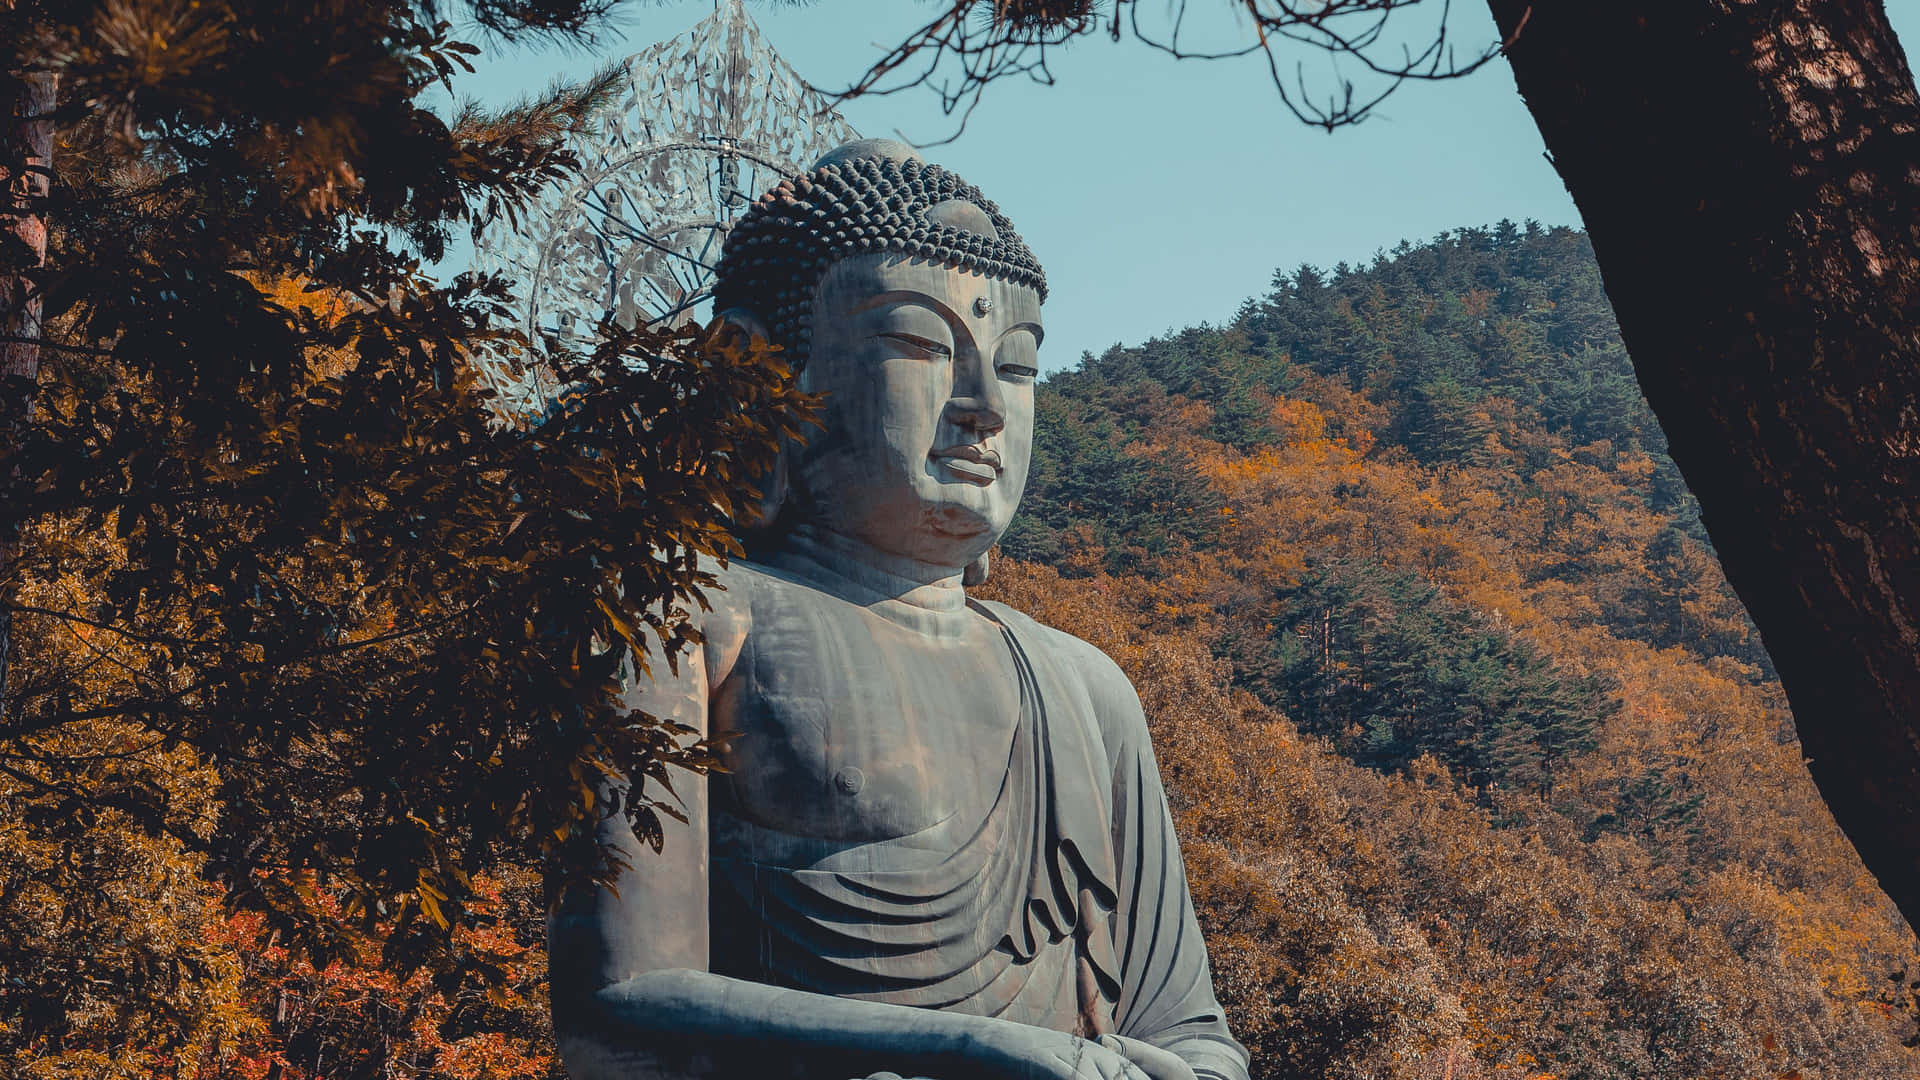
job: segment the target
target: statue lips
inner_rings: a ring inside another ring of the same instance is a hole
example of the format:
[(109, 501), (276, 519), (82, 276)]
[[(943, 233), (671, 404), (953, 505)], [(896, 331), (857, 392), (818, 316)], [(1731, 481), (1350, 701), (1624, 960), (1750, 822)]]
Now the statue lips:
[(960, 444), (931, 451), (928, 457), (941, 461), (953, 472), (965, 480), (985, 486), (997, 479), (1003, 468), (998, 452), (983, 448), (977, 444)]

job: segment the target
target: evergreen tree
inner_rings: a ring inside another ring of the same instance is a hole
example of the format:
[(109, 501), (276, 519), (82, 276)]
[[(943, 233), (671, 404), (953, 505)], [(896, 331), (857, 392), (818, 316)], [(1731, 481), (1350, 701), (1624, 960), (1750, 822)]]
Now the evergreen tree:
[(1302, 730), (1325, 736), (1357, 763), (1388, 771), (1403, 771), (1424, 754), (1439, 758), (1475, 787), (1511, 787), (1549, 794), (1558, 771), (1594, 746), (1596, 729), (1619, 707), (1595, 680), (1566, 674), (1539, 651), (1490, 626), (1416, 576), (1352, 564), (1322, 566), (1281, 597), (1271, 640), (1242, 645), (1236, 665), (1243, 682), (1266, 700), (1275, 702)]
[(1079, 545), (1095, 544), (1099, 563), (1114, 571), (1138, 570), (1152, 560), (1211, 539), (1218, 530), (1221, 502), (1182, 454), (1130, 454), (1124, 427), (1113, 417), (1097, 410), (1090, 420), (1070, 398), (1044, 386), (1037, 395), (1033, 464), (1020, 515), (1002, 542), (1002, 551), (1013, 557), (1058, 565), (1072, 560)]

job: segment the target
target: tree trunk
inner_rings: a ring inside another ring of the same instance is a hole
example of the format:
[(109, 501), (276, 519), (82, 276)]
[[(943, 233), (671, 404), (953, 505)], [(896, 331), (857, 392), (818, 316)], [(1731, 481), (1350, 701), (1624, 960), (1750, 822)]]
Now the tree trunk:
[(1491, 1), (1518, 85), (1586, 224), (1641, 385), (1670, 439), (1672, 455), (1696, 495), (1728, 576), (1758, 624), (1791, 702), (1814, 777), (1840, 825), (1911, 925), (1920, 926), (1920, 456), (1920, 109), (1906, 60), (1877, 0), (1631, 0)]
[[(44, 208), (49, 189), (53, 129), (50, 116), (54, 103), (57, 75), (35, 72), (9, 80), (0, 110), (0, 460), (6, 471), (0, 478), (0, 503), (20, 480), (15, 463), (32, 419), (34, 390), (38, 379), (42, 305), (37, 272), (44, 263), (47, 235)], [(10, 585), (19, 524), (17, 512), (0, 504), (0, 715), (4, 716), (7, 698), (9, 663), (12, 651)]]

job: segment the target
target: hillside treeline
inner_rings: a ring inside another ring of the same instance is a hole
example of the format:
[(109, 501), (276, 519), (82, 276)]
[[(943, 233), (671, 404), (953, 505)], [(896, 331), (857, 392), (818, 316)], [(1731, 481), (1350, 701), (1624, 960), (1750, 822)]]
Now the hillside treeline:
[(1919, 1074), (1916, 943), (1834, 825), (1810, 780), (1762, 644), (1725, 581), (1628, 365), (1583, 233), (1503, 223), (1381, 253), (1370, 265), (1284, 273), (1231, 321), (1088, 357), (1041, 387), (1034, 480), (990, 589), (1114, 654), (1134, 678), (1153, 721), (1222, 995), (1262, 1077), (1899, 1078)]

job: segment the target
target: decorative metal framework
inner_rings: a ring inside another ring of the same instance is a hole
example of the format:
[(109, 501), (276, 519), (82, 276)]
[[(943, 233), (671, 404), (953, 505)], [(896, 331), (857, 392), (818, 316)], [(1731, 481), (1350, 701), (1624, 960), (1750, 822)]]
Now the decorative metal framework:
[[(478, 269), (503, 272), (516, 282), (521, 327), (530, 337), (586, 347), (604, 317), (625, 325), (692, 318), (707, 301), (725, 234), (756, 197), (786, 176), (796, 175), (832, 148), (860, 136), (769, 46), (739, 0), (717, 0), (715, 12), (686, 33), (628, 57), (622, 92), (589, 123), (574, 145), (583, 167), (569, 182), (551, 187), (526, 208), (515, 227), (500, 224), (483, 237), (475, 261)], [(511, 412), (544, 412), (556, 391), (543, 371), (522, 370), (502, 358), (480, 357), (475, 364)]]

